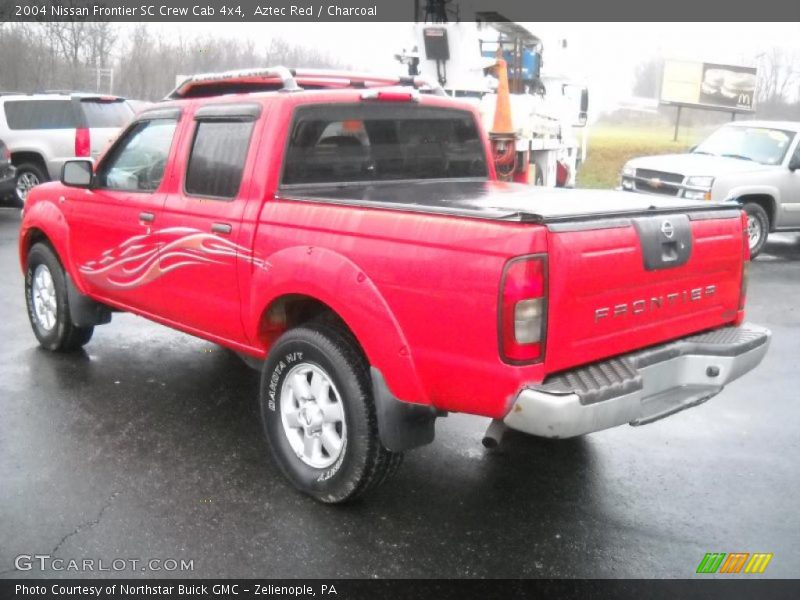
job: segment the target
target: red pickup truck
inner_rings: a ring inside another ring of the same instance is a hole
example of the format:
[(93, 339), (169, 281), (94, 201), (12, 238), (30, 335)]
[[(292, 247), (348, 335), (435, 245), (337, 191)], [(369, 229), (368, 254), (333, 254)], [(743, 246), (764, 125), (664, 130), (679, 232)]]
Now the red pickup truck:
[(78, 349), (117, 311), (131, 312), (233, 349), (262, 370), (260, 401), (265, 432), (277, 464), (296, 487), (324, 502), (342, 502), (374, 488), (396, 469), (404, 451), (433, 441), (435, 419), (452, 411), (490, 417), (489, 442), (504, 427), (553, 438), (568, 438), (626, 423), (643, 424), (703, 402), (763, 360), (771, 333), (743, 321), (749, 247), (744, 213), (729, 206), (607, 191), (548, 190), (497, 181), (488, 143), (475, 110), (420, 80), (276, 68), (191, 77), (164, 101), (142, 112), (95, 165), (82, 159), (66, 162), (61, 180), (34, 188), (25, 207), (19, 246), (30, 322), (41, 345), (56, 352)]

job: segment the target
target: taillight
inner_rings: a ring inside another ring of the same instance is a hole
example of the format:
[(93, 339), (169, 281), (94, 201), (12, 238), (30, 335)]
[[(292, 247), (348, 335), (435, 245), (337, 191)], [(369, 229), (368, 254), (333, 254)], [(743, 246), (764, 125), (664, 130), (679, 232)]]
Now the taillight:
[(749, 260), (743, 261), (741, 286), (740, 290), (739, 311), (744, 310), (746, 302), (746, 298), (748, 285), (749, 273)]
[(7, 146), (3, 146), (2, 155), (3, 153), (3, 158), (7, 160), (11, 160), (11, 153), (8, 147)]
[(747, 287), (749, 273), (750, 251), (748, 224), (748, 216), (746, 212), (742, 210), (741, 214), (743, 251), (742, 252), (742, 264), (741, 281), (739, 305), (739, 311), (744, 310), (746, 301)]
[(499, 334), (501, 357), (507, 362), (516, 364), (542, 361), (544, 351), (546, 320), (546, 258), (541, 256), (514, 258), (506, 264), (501, 281)]
[(76, 128), (74, 151), (76, 157), (90, 157), (91, 150), (90, 139), (90, 131), (86, 128)]

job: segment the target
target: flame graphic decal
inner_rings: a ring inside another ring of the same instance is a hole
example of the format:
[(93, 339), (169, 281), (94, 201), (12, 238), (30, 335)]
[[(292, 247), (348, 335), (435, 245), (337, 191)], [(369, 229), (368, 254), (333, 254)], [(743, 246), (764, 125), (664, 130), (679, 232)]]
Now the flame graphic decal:
[(176, 269), (189, 266), (208, 265), (232, 265), (238, 260), (244, 260), (260, 268), (267, 268), (267, 262), (254, 256), (251, 250), (220, 237), (191, 228), (176, 227), (160, 230), (154, 233), (131, 237), (115, 248), (104, 251), (99, 259), (87, 262), (79, 268), (82, 274), (100, 284), (107, 284), (121, 288), (132, 288), (151, 282)]

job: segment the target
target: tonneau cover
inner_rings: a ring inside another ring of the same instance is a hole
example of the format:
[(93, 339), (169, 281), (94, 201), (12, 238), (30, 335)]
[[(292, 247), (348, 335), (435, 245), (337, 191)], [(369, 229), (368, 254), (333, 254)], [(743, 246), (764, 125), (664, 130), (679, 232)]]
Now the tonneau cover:
[(285, 186), (278, 192), (278, 198), (377, 207), (411, 211), (451, 214), (469, 217), (533, 222), (545, 224), (603, 218), (623, 217), (646, 214), (685, 213), (730, 210), (730, 205), (608, 190), (596, 190), (552, 189), (520, 184), (481, 180), (417, 180), (411, 181)]

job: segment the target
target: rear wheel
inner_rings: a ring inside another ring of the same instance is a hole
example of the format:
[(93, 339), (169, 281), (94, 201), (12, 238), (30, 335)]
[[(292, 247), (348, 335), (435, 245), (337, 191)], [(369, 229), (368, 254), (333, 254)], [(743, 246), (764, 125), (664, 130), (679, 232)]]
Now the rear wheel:
[(30, 162), (20, 163), (16, 168), (15, 189), (15, 197), (17, 202), (20, 206), (24, 206), (25, 201), (31, 189), (36, 186), (47, 181), (47, 177), (40, 165)]
[(57, 257), (50, 247), (41, 243), (33, 245), (28, 255), (25, 285), (26, 302), (30, 321), (34, 334), (43, 347), (51, 351), (64, 352), (75, 350), (86, 344), (92, 337), (94, 327), (77, 327), (70, 318), (65, 274)]
[(261, 412), (266, 435), (274, 458), (281, 470), (294, 486), (323, 503), (340, 503), (353, 499), (380, 485), (396, 470), (402, 459), (402, 454), (389, 451), (380, 442), (367, 363), (357, 343), (348, 332), (334, 325), (316, 322), (311, 326), (298, 327), (283, 334), (273, 347), (264, 366), (261, 385)]
[(764, 208), (757, 204), (753, 203), (744, 204), (744, 209), (747, 215), (747, 231), (750, 249), (751, 258), (755, 258), (761, 251), (766, 242), (769, 231), (769, 218)]

